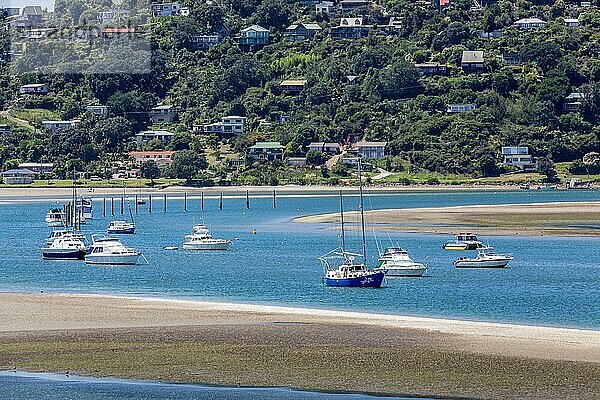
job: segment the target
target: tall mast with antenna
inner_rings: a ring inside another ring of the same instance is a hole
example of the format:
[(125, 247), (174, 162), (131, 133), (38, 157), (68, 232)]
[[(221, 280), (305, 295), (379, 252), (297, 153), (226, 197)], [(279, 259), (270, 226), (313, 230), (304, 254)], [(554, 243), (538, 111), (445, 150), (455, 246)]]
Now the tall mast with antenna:
[(362, 165), (360, 156), (359, 154), (358, 161), (358, 166), (359, 184), (360, 202), (359, 202), (361, 218), (362, 245), (363, 262), (366, 269), (366, 262), (367, 258), (366, 249), (365, 226), (364, 217), (363, 192), (362, 183)]
[(339, 193), (340, 199), (340, 205), (341, 225), (341, 248), (343, 254), (345, 250), (345, 240), (344, 225), (343, 206), (343, 201), (342, 192), (340, 189)]

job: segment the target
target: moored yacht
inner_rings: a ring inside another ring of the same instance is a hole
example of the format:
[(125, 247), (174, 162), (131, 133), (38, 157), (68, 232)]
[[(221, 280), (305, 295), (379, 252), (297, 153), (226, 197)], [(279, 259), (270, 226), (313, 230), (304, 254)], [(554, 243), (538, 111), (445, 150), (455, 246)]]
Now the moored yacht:
[(43, 259), (63, 260), (83, 260), (86, 253), (86, 247), (84, 242), (77, 236), (70, 234), (65, 234), (65, 235), (55, 238), (49, 246), (41, 249)]
[(455, 240), (447, 243), (443, 245), (443, 250), (475, 250), (483, 246), (482, 242), (478, 240), (477, 236), (471, 233), (460, 233), (455, 236)]
[(71, 229), (56, 229), (51, 232), (46, 241), (47, 245), (51, 245), (54, 241), (55, 239), (60, 238), (64, 236), (70, 236), (83, 241), (85, 242), (85, 235), (84, 235), (80, 233), (76, 233)]
[(121, 220), (117, 220), (115, 221), (111, 221), (107, 230), (110, 234), (135, 234), (135, 225), (133, 222), (129, 222)]
[(53, 227), (55, 227), (64, 226), (66, 221), (66, 216), (65, 212), (61, 209), (55, 208), (56, 209), (52, 209), (46, 213), (45, 220), (48, 226)]
[(118, 239), (96, 234), (97, 235), (92, 235), (92, 243), (85, 256), (85, 262), (89, 264), (131, 265), (136, 264), (142, 255), (142, 253), (134, 249), (125, 247)]
[(231, 242), (231, 241), (224, 239), (216, 239), (212, 237), (208, 228), (202, 224), (193, 226), (192, 234), (186, 235), (182, 246), (184, 250), (227, 250)]
[(84, 220), (89, 220), (93, 219), (93, 203), (91, 198), (87, 197), (78, 197), (75, 201), (75, 206), (78, 213), (82, 215)]
[(387, 276), (396, 277), (420, 277), (427, 271), (427, 267), (423, 264), (415, 262), (410, 258), (407, 251), (398, 247), (390, 247), (385, 250), (385, 252), (380, 256), (378, 266), (373, 270), (378, 271), (385, 271)]
[(454, 261), (453, 265), (457, 268), (504, 268), (514, 258), (512, 254), (496, 254), (493, 247), (485, 247), (478, 249), (478, 253), (475, 258), (462, 257)]

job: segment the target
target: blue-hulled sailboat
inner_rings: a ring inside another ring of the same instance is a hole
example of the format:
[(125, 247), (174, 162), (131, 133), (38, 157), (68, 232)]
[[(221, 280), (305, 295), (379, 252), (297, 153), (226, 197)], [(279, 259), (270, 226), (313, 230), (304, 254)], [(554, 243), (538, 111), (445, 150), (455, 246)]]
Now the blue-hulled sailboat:
[[(345, 251), (344, 219), (343, 218), (343, 200), (341, 190), (340, 194), (341, 234), (341, 247), (333, 250), (319, 258), (325, 270), (325, 274), (324, 281), (326, 286), (337, 287), (370, 287), (377, 288), (382, 286), (386, 271), (375, 271), (367, 269), (366, 264), (366, 247), (363, 202), (362, 180), (361, 171), (361, 161), (359, 157), (358, 161), (359, 177), (362, 240), (362, 255)], [(361, 257), (363, 262), (359, 263), (354, 262), (356, 257)]]

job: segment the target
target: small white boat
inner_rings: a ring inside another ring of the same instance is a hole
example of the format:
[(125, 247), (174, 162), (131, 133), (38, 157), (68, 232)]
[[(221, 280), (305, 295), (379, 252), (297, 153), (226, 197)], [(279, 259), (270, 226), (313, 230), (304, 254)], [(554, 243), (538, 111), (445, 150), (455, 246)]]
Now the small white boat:
[(41, 249), (43, 259), (62, 260), (83, 260), (86, 253), (86, 247), (84, 242), (76, 236), (71, 234), (66, 234), (62, 236), (55, 238), (49, 246)]
[(483, 247), (482, 242), (478, 240), (477, 236), (471, 233), (460, 233), (455, 236), (455, 240), (447, 243), (443, 245), (443, 250), (456, 250), (460, 251), (465, 250), (475, 250), (479, 248)]
[(135, 225), (133, 222), (129, 222), (121, 220), (117, 220), (115, 221), (111, 221), (107, 230), (111, 234), (135, 234)]
[(137, 263), (142, 254), (142, 253), (134, 249), (125, 247), (117, 238), (112, 238), (101, 235), (92, 235), (92, 243), (85, 256), (85, 262), (89, 264), (129, 265), (133, 265)]
[(83, 234), (79, 233), (75, 233), (72, 229), (56, 229), (51, 232), (46, 241), (47, 245), (51, 245), (55, 239), (66, 236), (70, 236), (85, 242), (86, 238)]
[(83, 220), (93, 220), (93, 202), (91, 198), (87, 197), (78, 197), (75, 201), (75, 205), (77, 212), (83, 216)]
[(190, 235), (186, 235), (182, 246), (184, 250), (227, 250), (231, 242), (231, 241), (224, 239), (216, 239), (212, 237), (208, 228), (204, 225), (200, 224), (193, 227), (193, 233)]
[(509, 262), (514, 259), (513, 254), (495, 254), (493, 247), (485, 247), (478, 250), (478, 255), (474, 258), (463, 257), (454, 261), (453, 265), (457, 268), (505, 268)]
[(57, 209), (52, 209), (46, 213), (45, 220), (48, 226), (53, 227), (57, 227), (64, 226), (66, 221), (66, 216), (65, 212), (61, 209), (55, 208)]
[(407, 251), (398, 247), (390, 247), (385, 250), (385, 252), (380, 256), (378, 266), (373, 270), (378, 271), (386, 271), (386, 276), (395, 277), (422, 277), (427, 270), (427, 267), (423, 264), (415, 262), (410, 258)]

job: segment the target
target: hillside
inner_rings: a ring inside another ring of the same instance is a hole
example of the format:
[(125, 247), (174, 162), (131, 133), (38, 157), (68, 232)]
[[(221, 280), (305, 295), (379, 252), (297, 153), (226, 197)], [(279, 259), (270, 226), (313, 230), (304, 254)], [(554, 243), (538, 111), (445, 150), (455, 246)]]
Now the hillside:
[[(0, 105), (15, 117), (29, 116), (32, 128), (13, 125), (11, 133), (0, 137), (0, 160), (5, 170), (21, 162), (54, 162), (59, 176), (75, 164), (78, 170), (105, 176), (116, 161), (128, 162), (127, 150), (189, 150), (185, 155), (197, 155), (196, 167), (189, 177), (174, 168), (162, 169), (162, 175), (237, 183), (285, 183), (298, 174), (280, 162), (245, 161), (248, 148), (259, 140), (283, 143), (285, 157), (305, 156), (310, 142), (334, 142), (345, 146), (357, 141), (387, 142), (386, 159), (373, 162), (387, 170), (490, 177), (516, 169), (502, 164), (501, 146), (527, 146), (549, 180), (555, 179), (553, 163), (573, 162), (571, 173), (600, 173), (600, 157), (592, 156), (600, 147), (600, 132), (596, 125), (600, 117), (600, 30), (598, 3), (584, 4), (555, 1), (446, 2), (391, 0), (337, 2), (329, 13), (316, 11), (316, 1), (253, 0), (183, 1), (181, 15), (153, 16), (149, 3), (119, 4), (120, 16), (105, 24), (94, 20), (99, 12), (118, 9), (111, 1), (95, 2), (61, 0), (44, 24), (64, 22), (59, 53), (51, 36), (27, 45), (25, 53), (12, 59), (12, 64), (31, 71), (12, 75), (8, 59), (0, 67)], [(325, 179), (336, 184), (348, 169), (340, 165), (327, 172), (323, 168), (302, 174), (302, 184)], [(226, 116), (247, 117), (241, 135), (201, 126), (216, 123)], [(39, 128), (45, 112), (64, 120), (81, 119), (79, 124), (52, 132)], [(175, 133), (169, 141), (136, 142), (134, 135), (150, 128)], [(171, 105), (177, 120), (152, 124), (148, 112), (157, 105)], [(239, 32), (254, 25), (265, 28), (268, 44), (245, 42)], [(285, 29), (297, 23), (318, 24), (309, 40), (289, 40), (300, 31)], [(18, 88), (28, 83), (45, 83), (49, 93), (23, 95)], [(68, 40), (84, 25), (97, 32), (84, 41)], [(102, 116), (85, 111), (90, 104), (109, 106)], [(132, 51), (122, 50), (128, 36), (143, 43)], [(309, 154), (309, 163), (320, 165), (326, 158)], [(19, 36), (15, 33), (2, 39), (8, 48)], [(104, 30), (131, 27), (136, 30), (122, 34)], [(280, 86), (287, 80), (297, 81), (296, 87)], [(44, 53), (52, 63), (38, 63)], [(69, 28), (76, 20), (78, 28)]]

